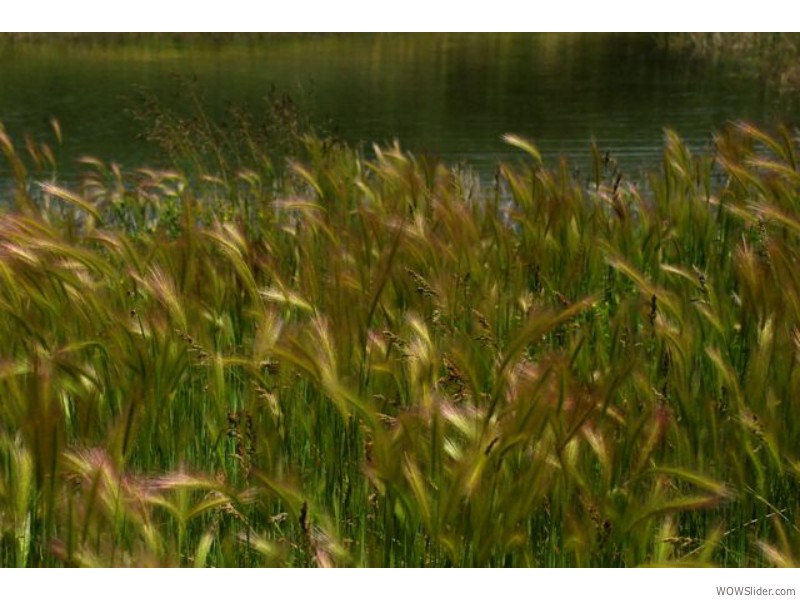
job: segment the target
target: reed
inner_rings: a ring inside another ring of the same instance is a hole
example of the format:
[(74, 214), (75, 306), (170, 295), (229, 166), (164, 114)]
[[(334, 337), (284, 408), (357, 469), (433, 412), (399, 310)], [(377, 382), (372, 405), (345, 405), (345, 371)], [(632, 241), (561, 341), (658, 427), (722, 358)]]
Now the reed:
[(772, 84), (780, 91), (791, 93), (796, 91), (800, 85), (800, 68), (797, 64), (797, 59), (800, 54), (800, 37), (795, 33), (706, 33), (668, 33), (656, 34), (654, 43), (670, 52), (697, 60), (709, 61), (717, 63), (730, 63), (755, 73), (763, 80)]
[(484, 189), (447, 166), (391, 147), (374, 149), (374, 158), (317, 137), (306, 137), (285, 175), (261, 186), (265, 174), (247, 164), (226, 163), (226, 174), (174, 171), (123, 172), (100, 161), (87, 161), (87, 174), (69, 190), (56, 183), (30, 186), (31, 159), (3, 133), (0, 144), (16, 178), (0, 227), (0, 566), (626, 566), (653, 565), (798, 566), (800, 426), (793, 417), (800, 394), (800, 279), (798, 138), (786, 129), (773, 136), (742, 124), (717, 135), (714, 156), (695, 156), (672, 132), (666, 134), (662, 169), (639, 187), (598, 163), (590, 187), (571, 179), (569, 168), (548, 169), (530, 141), (506, 136), (521, 152), (519, 164), (501, 166), (496, 186)]

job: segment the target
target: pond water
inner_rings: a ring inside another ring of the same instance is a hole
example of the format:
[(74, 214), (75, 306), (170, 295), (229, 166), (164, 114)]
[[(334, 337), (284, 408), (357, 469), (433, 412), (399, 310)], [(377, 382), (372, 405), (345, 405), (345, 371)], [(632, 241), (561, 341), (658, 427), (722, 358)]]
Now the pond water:
[[(486, 174), (501, 160), (519, 155), (499, 139), (503, 133), (513, 132), (533, 139), (549, 161), (564, 153), (579, 163), (588, 156), (592, 136), (630, 170), (657, 165), (665, 126), (673, 127), (695, 148), (707, 146), (712, 129), (741, 118), (763, 125), (793, 118), (797, 103), (736, 70), (679, 60), (659, 50), (647, 35), (574, 34), (352, 34), (344, 35), (267, 36), (252, 40), (141, 38), (123, 43), (16, 42), (0, 41), (0, 120), (11, 134), (47, 135), (49, 118), (58, 117), (65, 137), (61, 157), (90, 154), (131, 168), (160, 162), (159, 149), (138, 138), (138, 126), (129, 113), (137, 88), (147, 88), (175, 107), (185, 101), (175, 77), (194, 78), (213, 113), (231, 101), (255, 109), (272, 86), (295, 97), (319, 122), (329, 123), (335, 133), (351, 143), (400, 140), (404, 148), (432, 153), (452, 163), (465, 161)], [(67, 158), (62, 173), (75, 168)]]

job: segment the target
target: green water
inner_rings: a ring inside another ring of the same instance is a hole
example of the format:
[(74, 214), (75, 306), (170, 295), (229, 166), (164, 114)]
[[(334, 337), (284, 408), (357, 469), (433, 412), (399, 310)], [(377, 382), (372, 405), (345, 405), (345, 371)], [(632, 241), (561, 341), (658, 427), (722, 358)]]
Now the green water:
[(316, 120), (350, 143), (400, 140), (405, 148), (435, 154), (450, 162), (465, 161), (486, 173), (499, 161), (515, 155), (499, 138), (510, 131), (532, 138), (550, 161), (565, 153), (579, 163), (587, 156), (592, 136), (630, 170), (657, 163), (665, 126), (673, 127), (697, 149), (707, 146), (711, 131), (729, 120), (744, 119), (763, 125), (793, 118), (796, 101), (769, 89), (741, 71), (680, 60), (656, 49), (649, 36), (591, 35), (350, 34), (346, 35), (273, 37), (219, 42), (194, 38), (180, 42), (143, 37), (124, 43), (0, 42), (0, 119), (13, 136), (26, 131), (46, 137), (50, 117), (59, 118), (64, 134), (62, 174), (74, 171), (73, 157), (87, 153), (129, 168), (159, 163), (159, 149), (138, 138), (137, 126), (128, 113), (138, 88), (147, 88), (175, 108), (186, 102), (175, 77), (194, 78), (213, 112), (221, 113), (228, 102), (257, 108), (272, 86), (293, 95)]

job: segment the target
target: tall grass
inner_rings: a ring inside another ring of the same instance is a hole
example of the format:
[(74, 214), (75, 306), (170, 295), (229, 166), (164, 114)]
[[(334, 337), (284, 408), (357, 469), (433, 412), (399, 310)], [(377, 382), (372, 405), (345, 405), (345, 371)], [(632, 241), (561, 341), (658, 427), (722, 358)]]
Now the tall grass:
[(475, 566), (798, 565), (798, 530), (800, 305), (797, 137), (784, 129), (776, 138), (743, 124), (718, 136), (714, 156), (697, 156), (667, 131), (662, 171), (653, 173), (644, 191), (605, 170), (599, 153), (589, 188), (570, 178), (568, 165), (548, 169), (527, 140), (506, 136), (522, 152), (519, 164), (501, 166), (495, 185), (483, 188), (437, 161), (419, 159), (395, 147), (375, 149), (375, 159), (310, 136), (278, 188), (263, 185), (258, 172), (243, 169), (226, 179), (174, 172), (123, 172), (95, 160), (76, 189), (30, 184), (28, 161), (4, 133), (0, 142), (18, 183), (0, 223), (0, 565), (319, 566)]

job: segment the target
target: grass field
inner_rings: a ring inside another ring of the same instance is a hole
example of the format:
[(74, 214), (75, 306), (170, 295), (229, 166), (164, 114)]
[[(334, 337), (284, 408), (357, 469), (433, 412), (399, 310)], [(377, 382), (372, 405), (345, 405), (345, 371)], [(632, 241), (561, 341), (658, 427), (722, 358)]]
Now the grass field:
[(744, 124), (717, 135), (714, 155), (693, 156), (674, 134), (666, 132), (662, 168), (637, 186), (625, 179), (597, 148), (590, 180), (575, 180), (571, 166), (545, 167), (532, 143), (511, 135), (506, 140), (521, 150), (518, 164), (500, 166), (495, 181), (481, 187), (470, 175), (392, 148), (377, 149), (373, 159), (325, 139), (305, 137), (287, 169), (276, 169), (270, 158), (207, 173), (145, 170), (127, 172), (84, 158), (85, 176), (70, 189), (44, 180), (55, 167), (48, 145), (0, 136), (5, 171), (13, 174), (0, 226), (0, 566), (628, 566), (653, 565), (798, 566), (800, 562), (800, 421), (793, 418), (800, 405), (800, 178), (797, 135), (784, 129), (771, 136)]

